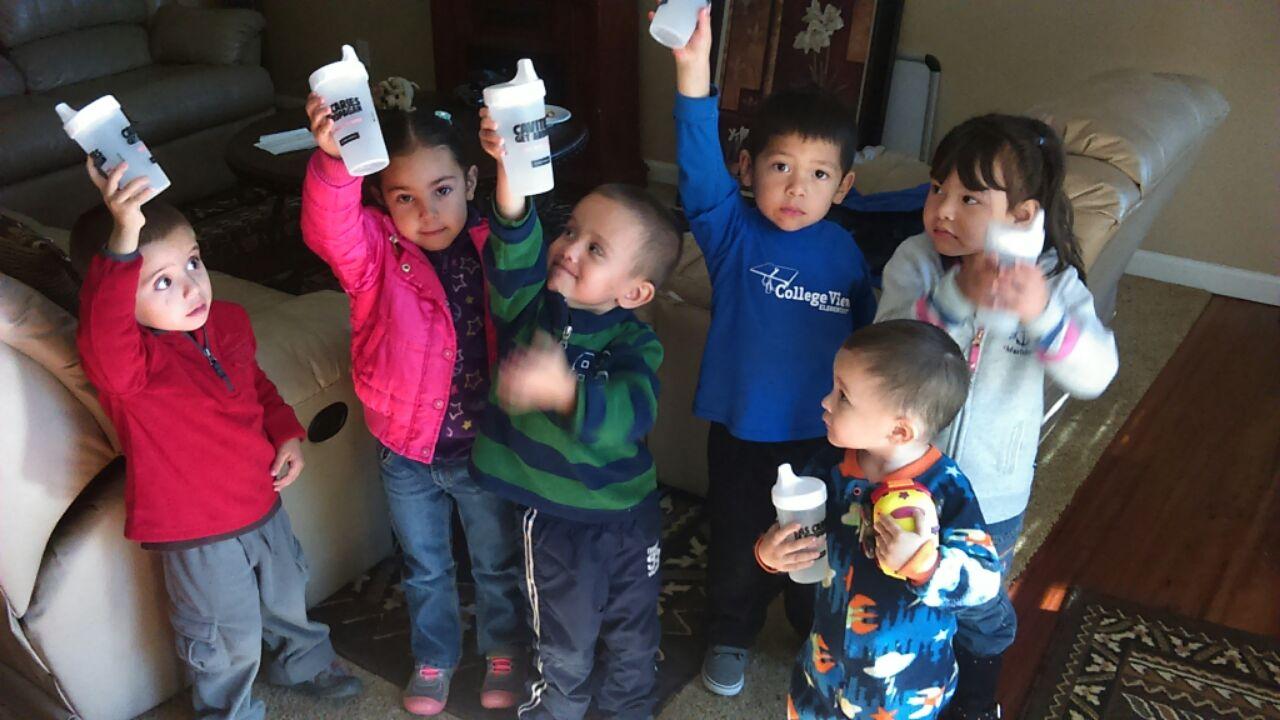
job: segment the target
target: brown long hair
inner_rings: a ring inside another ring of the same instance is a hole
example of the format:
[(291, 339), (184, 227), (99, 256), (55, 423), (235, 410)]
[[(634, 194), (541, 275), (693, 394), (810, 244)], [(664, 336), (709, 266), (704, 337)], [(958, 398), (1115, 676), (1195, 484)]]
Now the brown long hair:
[[(965, 187), (973, 191), (994, 189), (1006, 192), (1010, 208), (1030, 198), (1038, 201), (1045, 214), (1045, 242), (1042, 253), (1054, 248), (1059, 261), (1049, 274), (1056, 275), (1069, 266), (1074, 267), (1083, 282), (1085, 270), (1078, 242), (1073, 233), (1072, 207), (1063, 189), (1066, 157), (1061, 139), (1046, 123), (1030, 117), (999, 114), (988, 114), (969, 119), (949, 131), (934, 152), (930, 174), (935, 181), (942, 182), (955, 170)], [(997, 180), (997, 166), (1004, 183)]]

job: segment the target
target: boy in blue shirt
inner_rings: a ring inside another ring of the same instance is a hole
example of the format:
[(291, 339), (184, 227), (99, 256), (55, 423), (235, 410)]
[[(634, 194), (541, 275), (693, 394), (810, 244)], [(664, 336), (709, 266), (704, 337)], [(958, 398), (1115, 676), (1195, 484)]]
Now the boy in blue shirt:
[(768, 604), (779, 591), (785, 591), (789, 620), (799, 633), (807, 635), (812, 619), (813, 589), (761, 571), (751, 551), (753, 541), (775, 522), (769, 493), (780, 463), (802, 465), (824, 446), (826, 431), (817, 408), (830, 386), (831, 364), (845, 337), (873, 319), (875, 308), (866, 261), (847, 230), (824, 219), (831, 205), (842, 200), (853, 184), (852, 160), (856, 147), (854, 120), (834, 98), (817, 93), (791, 92), (772, 95), (761, 107), (739, 160), (741, 183), (755, 194), (754, 204), (744, 199), (723, 161), (718, 135), (718, 97), (711, 88), (709, 11), (703, 10), (688, 45), (673, 51), (677, 65), (676, 129), (681, 198), (694, 235), (706, 259), (712, 285), (712, 316), (694, 407), (695, 414), (712, 422), (708, 442), (710, 539), (708, 577), (709, 646), (702, 669), (703, 683), (715, 694), (734, 695), (741, 691), (747, 654), (763, 624)]

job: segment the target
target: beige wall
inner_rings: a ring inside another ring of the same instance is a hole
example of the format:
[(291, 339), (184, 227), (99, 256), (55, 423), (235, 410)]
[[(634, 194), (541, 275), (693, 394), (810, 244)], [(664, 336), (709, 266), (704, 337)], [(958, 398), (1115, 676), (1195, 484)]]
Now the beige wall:
[(315, 68), (340, 58), (341, 44), (355, 45), (361, 39), (367, 42), (372, 61), (369, 69), (371, 78), (378, 80), (391, 76), (401, 76), (417, 82), (426, 90), (435, 86), (430, 5), (427, 0), (377, 0), (376, 4), (355, 3), (348, 0), (265, 0), (264, 11), (268, 24), (264, 63), (271, 73), (278, 96), (303, 97), (308, 93), (307, 78)]
[[(1267, 0), (907, 0), (898, 51), (938, 56), (943, 68), (937, 136), (968, 116), (989, 111), (1019, 112), (1104, 70), (1127, 67), (1192, 74), (1208, 78), (1232, 104), (1231, 114), (1206, 144), (1202, 155), (1156, 223), (1143, 248), (1150, 250), (1272, 274), (1280, 273), (1280, 59), (1280, 3)], [(642, 147), (646, 158), (670, 162), (673, 158), (671, 107), (673, 68), (669, 53), (645, 36), (641, 43)]]

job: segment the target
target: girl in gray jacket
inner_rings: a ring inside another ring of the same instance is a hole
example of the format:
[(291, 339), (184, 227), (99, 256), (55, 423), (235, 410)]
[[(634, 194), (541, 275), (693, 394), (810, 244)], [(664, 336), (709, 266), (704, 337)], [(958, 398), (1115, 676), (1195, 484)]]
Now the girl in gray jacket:
[[(925, 232), (903, 242), (885, 268), (877, 321), (898, 318), (922, 319), (947, 331), (965, 351), (971, 374), (970, 394), (961, 412), (935, 442), (966, 471), (1007, 574), (1030, 492), (1042, 416), (1045, 376), (1076, 398), (1092, 399), (1103, 393), (1119, 366), (1113, 335), (1097, 317), (1077, 242), (1072, 231), (1072, 210), (1063, 190), (1065, 157), (1060, 138), (1045, 123), (1026, 117), (991, 114), (970, 119), (950, 131), (936, 149), (931, 166), (932, 185), (923, 212)], [(960, 673), (959, 686), (946, 715), (949, 720), (999, 717), (994, 694), (1003, 651), (1013, 642), (1017, 619), (1006, 592), (993, 602), (959, 613), (954, 646)], [(987, 227), (994, 222), (1028, 228), (1042, 210), (1044, 226), (1043, 249), (1035, 262), (1003, 263), (986, 249)], [(1016, 317), (1016, 323), (995, 323), (999, 314)]]

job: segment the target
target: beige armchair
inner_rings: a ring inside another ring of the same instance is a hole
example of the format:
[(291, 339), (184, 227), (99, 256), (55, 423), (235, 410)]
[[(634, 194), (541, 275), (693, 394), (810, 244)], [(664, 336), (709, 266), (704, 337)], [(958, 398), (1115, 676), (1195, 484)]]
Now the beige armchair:
[[(180, 689), (184, 681), (168, 620), (162, 574), (155, 555), (124, 539), (123, 463), (115, 436), (82, 372), (74, 342), (75, 320), (40, 294), (0, 274), (0, 537), (0, 587), (7, 621), (0, 629), (0, 718), (8, 711), (16, 718), (84, 718), (88, 720), (125, 720), (149, 709)], [(351, 384), (347, 301), (340, 293), (320, 292), (296, 297), (213, 272), (215, 297), (241, 303), (249, 311), (259, 343), (258, 361), (309, 430), (304, 474), (282, 496), (312, 568), (307, 600), (313, 605), (391, 552), (391, 536), (373, 443)], [(46, 230), (60, 242), (66, 235)]]
[[(1027, 113), (1043, 118), (1062, 135), (1068, 157), (1065, 189), (1072, 202), (1076, 233), (1100, 316), (1108, 321), (1114, 313), (1117, 282), (1159, 213), (1193, 163), (1205, 139), (1230, 111), (1224, 97), (1202, 79), (1183, 75), (1120, 71), (1095, 77), (1073, 92), (1030, 109)], [(704, 496), (706, 489), (706, 422), (691, 415), (701, 356), (710, 320), (710, 285), (703, 257), (691, 236), (687, 236), (681, 264), (649, 315), (668, 353), (659, 374), (663, 392), (658, 422), (648, 441), (663, 482)], [(865, 194), (910, 187), (928, 181), (928, 165), (891, 152), (857, 166), (856, 187)]]

